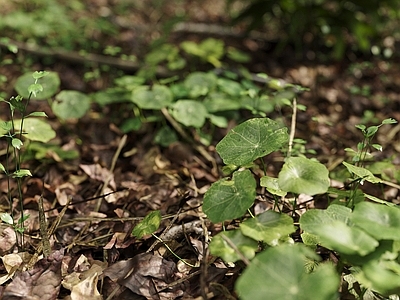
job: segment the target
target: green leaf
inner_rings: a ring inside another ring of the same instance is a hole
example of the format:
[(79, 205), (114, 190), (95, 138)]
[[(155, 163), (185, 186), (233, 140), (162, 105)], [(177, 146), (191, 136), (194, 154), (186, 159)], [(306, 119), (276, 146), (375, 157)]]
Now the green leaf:
[(216, 85), (217, 79), (216, 75), (212, 73), (197, 72), (193, 72), (188, 75), (185, 80), (184, 83), (185, 88), (189, 91), (189, 96), (192, 98), (198, 98), (198, 97), (207, 95)]
[(209, 114), (208, 117), (209, 118), (211, 123), (220, 128), (226, 128), (228, 125), (228, 121), (226, 117), (214, 115), (215, 114)]
[(138, 237), (136, 238), (141, 239), (144, 235), (148, 235), (154, 233), (159, 227), (161, 223), (161, 214), (159, 210), (151, 212), (142, 220), (142, 221), (135, 226), (132, 232), (132, 235)]
[(270, 245), (277, 245), (279, 240), (280, 239), (286, 237), (292, 233), (296, 230), (293, 224), (293, 219), (287, 215), (271, 211), (267, 211), (254, 218), (248, 219), (240, 225), (240, 229), (244, 235), (252, 238), (259, 241), (263, 241)]
[(0, 133), (3, 134), (10, 132), (12, 129), (12, 122), (10, 121), (0, 121)]
[[(24, 136), (25, 137), (30, 140), (34, 141), (38, 141), (46, 143), (47, 142), (54, 138), (55, 138), (56, 134), (49, 124), (40, 119), (34, 118), (28, 118), (24, 120), (23, 132), (25, 133)], [(20, 128), (21, 120), (16, 120), (15, 123), (15, 128)]]
[(164, 147), (168, 147), (171, 144), (177, 141), (178, 141), (178, 137), (175, 131), (169, 127), (167, 126), (163, 126), (156, 134), (154, 138), (154, 142)]
[(20, 178), (28, 176), (32, 176), (31, 172), (29, 171), (31, 170), (25, 169), (21, 169), (16, 171), (11, 175), (15, 178)]
[(46, 113), (44, 112), (33, 112), (25, 116), (25, 118), (32, 117), (47, 117)]
[(301, 229), (307, 232), (318, 236), (318, 239), (324, 247), (337, 251), (343, 254), (352, 255), (359, 255), (364, 256), (372, 252), (379, 245), (378, 242), (364, 231), (353, 226), (351, 209), (344, 206), (332, 204), (325, 210), (321, 210), (313, 209), (306, 212), (300, 217), (300, 225)]
[(14, 148), (19, 149), (20, 149), (23, 144), (21, 140), (17, 138), (12, 138), (11, 143)]
[[(212, 255), (221, 257), (225, 262), (235, 262), (243, 258), (236, 252), (239, 251), (246, 258), (250, 260), (255, 257), (255, 253), (258, 249), (258, 242), (248, 237), (244, 236), (240, 230), (231, 230), (233, 231), (222, 232), (213, 237), (209, 246)], [(234, 249), (227, 241), (228, 239), (232, 244), (236, 247)]]
[(154, 85), (150, 91), (150, 86), (142, 86), (134, 90), (131, 97), (132, 102), (133, 102), (143, 109), (152, 109), (159, 110), (169, 105), (173, 101), (173, 97), (172, 93), (168, 87), (160, 85)]
[(396, 120), (392, 118), (388, 118), (388, 119), (383, 120), (381, 124), (396, 124), (397, 122)]
[(235, 286), (238, 292), (240, 299), (247, 300), (263, 300), (267, 299), (282, 300), (307, 300), (311, 299), (326, 300), (330, 300), (337, 299), (337, 292), (340, 281), (333, 265), (327, 264), (323, 264), (315, 268), (312, 273), (308, 273), (305, 268), (306, 261), (314, 260), (318, 260), (318, 256), (304, 245), (298, 244), (294, 245), (286, 245), (270, 248), (256, 256), (251, 263), (237, 281)]
[(193, 100), (179, 100), (171, 106), (171, 115), (179, 122), (188, 127), (192, 126), (196, 128), (199, 128), (203, 126), (208, 115), (208, 113), (205, 107), (201, 102)]
[(211, 221), (215, 223), (233, 219), (243, 216), (248, 208), (253, 204), (256, 194), (256, 182), (253, 176), (249, 170), (242, 171), (238, 171), (233, 173), (232, 179), (225, 178), (213, 183), (204, 196), (203, 211)]
[(326, 193), (330, 184), (329, 173), (326, 167), (320, 163), (303, 157), (289, 157), (286, 161), (281, 170), (278, 177), (278, 184), (283, 191), (299, 194), (303, 193), (308, 195), (312, 195)]
[(0, 171), (1, 171), (7, 174), (7, 172), (3, 164), (0, 163)]
[(286, 196), (287, 192), (284, 191), (280, 189), (278, 181), (278, 178), (274, 178), (269, 176), (264, 176), (260, 178), (260, 186), (264, 187), (272, 194), (282, 197)]
[(80, 92), (71, 90), (64, 90), (57, 94), (55, 101), (52, 104), (52, 109), (55, 115), (59, 118), (63, 120), (78, 119), (84, 116), (90, 107), (90, 98), (86, 95)]
[(32, 93), (33, 97), (34, 97), (38, 96), (36, 95), (43, 91), (43, 86), (40, 84), (31, 84), (28, 89), (28, 92), (31, 93)]
[(0, 215), (0, 219), (4, 222), (10, 225), (13, 225), (14, 223), (12, 216), (8, 213), (3, 213)]
[(400, 265), (396, 261), (380, 260), (374, 260), (362, 266), (362, 271), (356, 274), (357, 280), (365, 286), (377, 292), (387, 296), (400, 293)]
[(248, 120), (232, 129), (217, 145), (216, 149), (222, 158), (225, 164), (232, 164), (240, 166), (251, 163), (257, 158), (265, 156), (270, 153), (278, 150), (287, 143), (288, 137), (287, 128), (272, 120), (267, 118), (256, 118)]
[(391, 240), (400, 240), (400, 209), (397, 207), (391, 207), (384, 205), (366, 202), (356, 204), (351, 219), (356, 225), (378, 240), (382, 240), (386, 239)]
[(300, 217), (300, 221), (301, 229), (310, 233), (312, 233), (314, 229), (322, 224), (327, 224), (331, 223), (335, 221), (339, 221), (344, 223), (350, 225), (352, 224), (350, 220), (351, 214), (351, 209), (342, 205), (332, 204), (328, 208), (324, 210), (316, 209), (312, 209), (307, 211)]
[[(43, 91), (37, 95), (37, 100), (42, 100), (47, 99), (51, 97), (58, 91), (60, 84), (60, 80), (58, 74), (55, 72), (50, 72), (44, 77), (39, 79), (39, 83), (43, 86)], [(15, 85), (15, 89), (19, 95), (25, 98), (29, 98), (29, 87), (34, 83), (34, 79), (32, 77), (32, 73), (30, 72), (23, 75), (18, 78)]]
[(360, 178), (360, 179), (365, 180), (372, 183), (380, 183), (383, 181), (382, 180), (376, 177), (368, 170), (362, 167), (358, 167), (350, 164), (346, 162), (343, 162), (344, 166), (345, 165), (349, 172), (354, 174)]
[(340, 221), (332, 221), (334, 222), (320, 224), (318, 227), (314, 228), (311, 232), (319, 237), (320, 244), (325, 247), (343, 254), (350, 255), (357, 255), (364, 256), (374, 251), (379, 245), (378, 241), (373, 238), (362, 230), (355, 227), (351, 227)]
[(36, 79), (36, 80), (48, 75), (50, 73), (47, 71), (35, 71), (32, 75), (33, 78)]

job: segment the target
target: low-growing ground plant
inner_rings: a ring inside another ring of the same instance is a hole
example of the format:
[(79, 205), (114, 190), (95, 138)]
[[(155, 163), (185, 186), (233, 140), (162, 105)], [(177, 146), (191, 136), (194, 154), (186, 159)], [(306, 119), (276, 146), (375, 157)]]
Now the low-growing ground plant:
[[(251, 171), (256, 160), (261, 160), (270, 153), (280, 151), (292, 143), (293, 136), (284, 125), (269, 118), (252, 118), (233, 128), (216, 146), (217, 151), (231, 172), (229, 176), (213, 183), (204, 196), (203, 211), (213, 223), (227, 222), (233, 219), (241, 220), (239, 228), (222, 232), (212, 238), (209, 249), (213, 255), (219, 256), (228, 262), (242, 261), (247, 267), (236, 283), (236, 289), (241, 299), (294, 299), (337, 299), (340, 284), (343, 294), (351, 294), (360, 300), (367, 295), (379, 295), (388, 296), (400, 292), (399, 236), (400, 224), (400, 210), (393, 204), (364, 193), (359, 187), (365, 181), (378, 184), (383, 182), (362, 165), (371, 148), (381, 150), (380, 146), (371, 141), (381, 125), (397, 123), (392, 119), (387, 119), (377, 126), (357, 125), (364, 137), (355, 150), (347, 150), (353, 153), (353, 163), (342, 162), (349, 172), (350, 185), (346, 190), (330, 188), (329, 170), (314, 158), (294, 157), (286, 150), (287, 155), (277, 178), (265, 174), (258, 180)], [(332, 203), (325, 209), (311, 209), (302, 214), (299, 219), (296, 213), (298, 196), (302, 194), (313, 196), (325, 194)], [(250, 210), (255, 200), (258, 185), (265, 188), (275, 199), (275, 208), (254, 216)], [(319, 254), (325, 248), (335, 259), (323, 260)], [(282, 212), (282, 201), (292, 208), (290, 216)]]
[[(0, 163), (0, 170), (7, 176), (8, 194), (8, 199), (10, 207), (9, 212), (1, 214), (0, 218), (4, 222), (12, 226), (17, 234), (17, 243), (20, 248), (24, 246), (23, 233), (25, 229), (24, 223), (29, 216), (24, 214), (22, 187), (22, 182), (25, 177), (32, 175), (30, 170), (22, 166), (22, 152), (25, 140), (47, 142), (55, 137), (55, 132), (50, 125), (37, 117), (46, 117), (45, 112), (34, 112), (27, 114), (27, 108), (31, 99), (43, 91), (43, 85), (38, 81), (49, 73), (44, 72), (34, 72), (31, 76), (31, 83), (27, 89), (28, 93), (26, 98), (19, 95), (8, 100), (0, 99), (3, 102), (8, 103), (10, 114), (10, 120), (6, 121), (0, 121), (0, 137), (7, 139), (6, 160), (4, 165)], [(14, 213), (13, 200), (16, 197), (19, 203), (19, 215), (17, 220)], [(16, 182), (17, 190), (15, 195), (12, 190), (10, 181), (14, 179)]]

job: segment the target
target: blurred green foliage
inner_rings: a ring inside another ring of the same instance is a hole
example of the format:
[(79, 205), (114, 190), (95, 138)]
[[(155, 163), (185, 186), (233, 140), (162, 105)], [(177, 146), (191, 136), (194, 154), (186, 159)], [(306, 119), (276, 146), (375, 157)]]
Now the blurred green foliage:
[[(370, 51), (375, 55), (380, 54), (391, 56), (394, 40), (399, 38), (398, 23), (400, 12), (400, 2), (396, 0), (302, 0), (295, 1), (289, 0), (255, 0), (247, 1), (239, 0), (248, 3), (234, 18), (234, 23), (248, 20), (248, 29), (264, 29), (278, 33), (279, 39), (295, 45), (297, 51), (304, 51), (305, 46), (309, 49), (317, 50), (327, 46), (330, 58), (342, 59), (347, 50), (366, 53)], [(230, 7), (235, 0), (227, 0)]]

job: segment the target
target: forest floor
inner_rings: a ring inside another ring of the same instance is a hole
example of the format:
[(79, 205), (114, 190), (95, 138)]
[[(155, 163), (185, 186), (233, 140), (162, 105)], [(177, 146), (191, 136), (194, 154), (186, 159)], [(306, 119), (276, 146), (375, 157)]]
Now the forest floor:
[[(118, 117), (120, 107), (93, 107), (89, 114), (76, 121), (59, 124), (46, 101), (32, 101), (30, 110), (47, 112), (49, 122), (57, 133), (56, 142), (65, 150), (76, 150), (80, 154), (74, 160), (60, 160), (55, 153), (47, 153), (46, 159), (29, 161), (28, 167), (34, 175), (23, 183), (23, 192), (25, 215), (29, 214), (24, 235), (24, 252), (15, 252), (16, 234), (8, 227), (1, 223), (0, 256), (12, 255), (0, 265), (0, 295), (5, 299), (28, 299), (28, 294), (44, 299), (133, 299), (202, 299), (236, 299), (234, 284), (242, 269), (241, 263), (230, 265), (215, 257), (210, 256), (207, 249), (208, 238), (221, 230), (221, 226), (209, 222), (201, 209), (202, 197), (211, 184), (220, 178), (211, 165), (193, 146), (182, 141), (163, 148), (153, 143), (154, 128), (150, 126), (138, 132), (132, 132), (124, 136), (118, 126)], [(267, 41), (223, 37), (224, 41), (251, 54), (252, 60), (247, 67), (253, 73), (263, 72), (274, 77), (310, 88), (296, 100), (308, 109), (297, 114), (296, 137), (306, 141), (305, 148), (316, 151), (318, 159), (332, 171), (344, 160), (348, 159), (345, 149), (356, 147), (362, 136), (355, 124), (379, 124), (385, 117), (400, 120), (400, 66), (398, 57), (386, 60), (376, 57), (321, 63), (316, 60), (296, 59), (292, 51), (278, 55), (266, 48)], [(60, 73), (62, 89), (74, 89), (89, 93), (107, 88), (119, 70), (104, 74), (91, 81), (83, 80), (87, 67), (61, 58), (49, 66), (41, 56), (20, 50), (19, 60), (34, 59), (31, 70), (46, 69)], [(147, 30), (152, 31), (152, 39), (163, 33), (147, 26), (143, 31), (128, 29), (165, 16), (153, 14), (146, 21), (141, 14), (135, 16), (136, 24), (127, 24), (129, 17), (118, 20), (125, 25), (111, 43), (118, 45), (131, 45), (125, 51), (143, 51), (140, 43), (147, 44)], [(375, 159), (381, 161), (389, 160), (395, 167), (400, 167), (400, 125), (382, 127), (375, 140), (383, 146), (383, 151), (375, 154)], [(164, 244), (149, 235), (140, 240), (131, 235), (132, 229), (145, 215), (159, 209), (164, 219), (157, 233), (175, 253), (195, 266), (188, 266), (171, 254)], [(38, 248), (41, 240), (38, 204), (41, 197), (49, 225), (59, 222), (50, 238), (52, 253), (47, 258), (40, 260), (32, 256)], [(208, 1), (210, 5), (180, 8), (195, 22), (221, 24), (221, 10), (216, 1)], [(26, 69), (14, 64), (0, 67), (0, 72), (7, 77), (9, 84), (3, 87), (8, 96), (14, 95), (12, 84)], [(4, 175), (0, 180), (0, 211), (9, 210), (8, 191), (17, 189), (14, 182), (10, 188)], [(208, 33), (177, 32), (171, 34), (170, 41), (177, 42), (184, 39), (203, 39)], [(395, 203), (400, 203), (400, 196), (396, 188), (370, 191)], [(215, 145), (226, 129), (206, 149), (220, 168), (222, 164), (215, 150)], [(291, 111), (283, 109), (273, 113), (284, 119), (290, 128)], [(15, 261), (31, 262), (34, 267), (28, 271), (18, 272), (19, 264)], [(0, 119), (9, 119), (7, 107), (3, 102), (0, 112)], [(14, 54), (1, 52), (0, 57), (16, 59)], [(274, 173), (274, 166), (281, 162), (267, 161), (271, 166), (268, 171)], [(93, 1), (101, 11), (101, 1)], [(5, 161), (5, 153), (1, 150), (1, 162)], [(259, 198), (255, 205), (267, 200)], [(226, 228), (236, 226), (232, 221)], [(6, 148), (3, 141), (0, 149)]]

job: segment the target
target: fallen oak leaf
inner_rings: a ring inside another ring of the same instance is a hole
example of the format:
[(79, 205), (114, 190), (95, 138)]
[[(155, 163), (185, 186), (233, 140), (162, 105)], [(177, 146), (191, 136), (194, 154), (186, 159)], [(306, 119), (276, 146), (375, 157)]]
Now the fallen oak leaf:
[(3, 295), (3, 300), (15, 300), (19, 299), (30, 300), (55, 300), (58, 296), (61, 284), (61, 266), (64, 250), (53, 251), (49, 256), (38, 261), (31, 270), (20, 272), (5, 289)]

